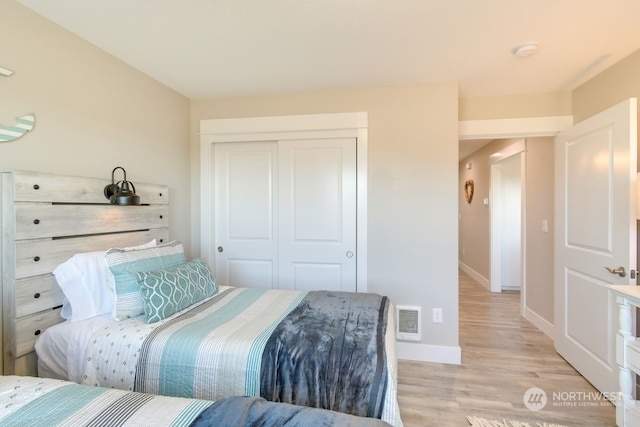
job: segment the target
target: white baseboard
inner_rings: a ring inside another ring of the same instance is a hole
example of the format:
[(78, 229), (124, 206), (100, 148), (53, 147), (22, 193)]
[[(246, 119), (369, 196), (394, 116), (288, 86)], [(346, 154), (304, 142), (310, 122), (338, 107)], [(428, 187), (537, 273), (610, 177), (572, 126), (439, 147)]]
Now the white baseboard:
[(474, 270), (465, 264), (461, 261), (459, 261), (459, 268), (462, 270), (481, 284), (490, 291), (490, 281), (479, 273)]
[(417, 343), (412, 343), (401, 341), (397, 341), (397, 355), (398, 359), (410, 360), (428, 362), (452, 364), (459, 365), (461, 364), (461, 348), (458, 346), (445, 346), (421, 344)]
[(552, 339), (554, 339), (554, 325), (549, 322), (545, 319), (530, 309), (531, 308), (525, 307), (525, 318), (531, 323), (539, 329), (546, 335)]

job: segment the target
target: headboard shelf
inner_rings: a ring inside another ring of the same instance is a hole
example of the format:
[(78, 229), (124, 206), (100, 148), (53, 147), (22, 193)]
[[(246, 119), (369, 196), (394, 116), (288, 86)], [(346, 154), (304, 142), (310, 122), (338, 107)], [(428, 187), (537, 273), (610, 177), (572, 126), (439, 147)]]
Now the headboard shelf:
[[(110, 183), (110, 179), (99, 179), (71, 176), (67, 176), (25, 171), (17, 171), (14, 181), (15, 195), (14, 200), (22, 202), (37, 202), (83, 204), (88, 203), (105, 204), (104, 187)], [(136, 193), (140, 196), (143, 203), (148, 204), (169, 204), (167, 187), (163, 185), (149, 184), (136, 184)]]
[(32, 204), (16, 205), (16, 240), (50, 237), (97, 234), (147, 229), (166, 228), (169, 220), (169, 205), (129, 206), (105, 205), (70, 205)]
[(123, 233), (105, 234), (75, 237), (60, 239), (34, 239), (15, 241), (16, 257), (16, 279), (48, 273), (52, 271), (58, 265), (77, 253), (93, 251), (97, 248), (120, 247), (131, 246), (154, 239), (159, 243), (168, 242), (168, 228)]
[(5, 374), (36, 375), (37, 371), (34, 344), (38, 336), (48, 327), (61, 321), (60, 310), (64, 297), (52, 274), (56, 266), (78, 253), (105, 250), (112, 247), (122, 247), (138, 245), (154, 239), (159, 243), (169, 241), (169, 189), (166, 185), (135, 183), (136, 193), (141, 197), (142, 206), (120, 206), (108, 204), (104, 195), (104, 186), (110, 183), (110, 179), (76, 177), (25, 171), (0, 171), (0, 259), (2, 270), (0, 285), (2, 289), (1, 323), (2, 337), (0, 344), (3, 356), (1, 373)]

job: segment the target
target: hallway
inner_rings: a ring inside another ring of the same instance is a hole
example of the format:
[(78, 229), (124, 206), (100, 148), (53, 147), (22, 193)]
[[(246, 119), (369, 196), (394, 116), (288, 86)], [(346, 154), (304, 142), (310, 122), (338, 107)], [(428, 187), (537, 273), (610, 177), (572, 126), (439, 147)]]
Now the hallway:
[[(460, 344), (462, 351), (462, 366), (399, 360), (399, 400), (404, 427), (432, 426), (463, 427), (469, 425), (465, 416), (475, 416), (493, 419), (509, 419), (522, 421), (555, 423), (570, 426), (615, 426), (615, 407), (600, 397), (597, 391), (562, 358), (555, 352), (552, 340), (519, 315), (519, 292), (492, 293), (463, 272), (459, 270)], [(533, 411), (524, 406), (525, 391), (536, 386), (546, 393), (547, 405), (539, 411)]]

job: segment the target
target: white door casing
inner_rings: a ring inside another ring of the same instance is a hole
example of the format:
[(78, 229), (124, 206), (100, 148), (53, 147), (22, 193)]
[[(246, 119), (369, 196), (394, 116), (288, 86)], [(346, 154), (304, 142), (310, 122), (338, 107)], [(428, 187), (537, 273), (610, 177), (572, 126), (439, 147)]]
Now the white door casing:
[[(637, 108), (635, 99), (630, 99), (585, 120), (557, 136), (555, 146), (555, 225), (554, 311), (555, 327), (554, 343), (558, 352), (601, 392), (614, 392), (618, 390), (617, 379), (618, 370), (615, 359), (615, 336), (617, 328), (617, 306), (606, 286), (610, 284), (631, 285), (637, 281), (628, 272), (636, 269), (636, 239)], [(624, 277), (608, 272), (605, 267), (613, 269), (624, 267), (627, 273)]]
[[(573, 116), (545, 116), (541, 117), (517, 118), (511, 119), (492, 119), (459, 121), (458, 128), (459, 140), (488, 139), (501, 139), (555, 136), (573, 125)], [(552, 339), (554, 335), (554, 325), (550, 322), (554, 319), (544, 319), (529, 307), (526, 298), (526, 292), (521, 290), (521, 304), (523, 316)], [(465, 271), (481, 283), (490, 288), (490, 281), (478, 274), (473, 269), (465, 269), (465, 265), (460, 265)], [(523, 260), (523, 268), (526, 273), (527, 263)], [(526, 287), (526, 281), (523, 281), (523, 286)], [(524, 192), (522, 196), (526, 198)]]
[(212, 266), (216, 265), (218, 255), (216, 242), (217, 238), (215, 228), (217, 208), (215, 204), (215, 190), (217, 185), (215, 177), (216, 153), (215, 144), (223, 143), (303, 140), (308, 141), (325, 138), (356, 138), (356, 167), (355, 183), (357, 212), (356, 249), (353, 256), (355, 260), (357, 272), (356, 281), (356, 291), (367, 292), (367, 150), (368, 146), (367, 113), (337, 113), (335, 114), (316, 114), (310, 115), (201, 120), (200, 166), (201, 232), (201, 256)]

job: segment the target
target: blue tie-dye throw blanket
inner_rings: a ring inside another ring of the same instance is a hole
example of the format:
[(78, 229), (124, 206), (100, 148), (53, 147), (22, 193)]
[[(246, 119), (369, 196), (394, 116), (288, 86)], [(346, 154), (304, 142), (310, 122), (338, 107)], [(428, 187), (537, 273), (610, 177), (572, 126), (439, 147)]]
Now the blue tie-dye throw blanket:
[(276, 328), (268, 340), (263, 353), (261, 366), (260, 395), (270, 401), (291, 403), (297, 405), (328, 409), (344, 413), (367, 417), (381, 418), (385, 391), (387, 384), (385, 337), (389, 303), (388, 298), (375, 294), (317, 291), (311, 291), (299, 304)]

